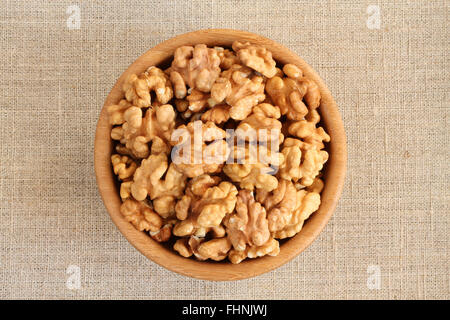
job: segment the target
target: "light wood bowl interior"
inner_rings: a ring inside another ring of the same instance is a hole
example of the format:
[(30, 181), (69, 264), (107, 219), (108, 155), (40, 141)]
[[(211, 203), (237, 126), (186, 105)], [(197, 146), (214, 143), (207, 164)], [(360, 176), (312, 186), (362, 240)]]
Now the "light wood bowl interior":
[[(345, 134), (343, 124), (334, 99), (323, 81), (315, 71), (302, 59), (287, 48), (274, 41), (258, 35), (242, 31), (223, 29), (211, 29), (192, 32), (180, 35), (163, 42), (148, 51), (138, 58), (120, 77), (107, 97), (99, 118), (96, 131), (94, 156), (95, 170), (98, 187), (105, 206), (115, 224), (132, 245), (148, 258), (161, 266), (178, 273), (195, 278), (211, 280), (236, 280), (252, 277), (272, 270), (288, 262), (308, 247), (324, 228), (334, 211), (343, 188), (347, 158)], [(111, 126), (108, 122), (105, 106), (117, 103), (123, 96), (121, 88), (123, 82), (127, 76), (133, 73), (139, 74), (152, 65), (159, 65), (169, 60), (177, 47), (185, 45), (192, 45), (203, 43), (209, 46), (230, 46), (234, 40), (248, 41), (264, 46), (271, 51), (275, 60), (282, 64), (291, 63), (300, 67), (306, 76), (312, 79), (319, 85), (322, 97), (320, 109), (321, 123), (331, 137), (331, 141), (327, 147), (330, 157), (326, 165), (324, 176), (325, 187), (322, 193), (322, 200), (319, 210), (308, 219), (300, 233), (282, 243), (279, 255), (274, 257), (267, 256), (255, 259), (248, 259), (236, 265), (227, 262), (202, 262), (182, 257), (172, 250), (151, 239), (146, 233), (137, 231), (132, 225), (123, 218), (119, 210), (121, 201), (110, 161), (113, 144), (110, 136)]]

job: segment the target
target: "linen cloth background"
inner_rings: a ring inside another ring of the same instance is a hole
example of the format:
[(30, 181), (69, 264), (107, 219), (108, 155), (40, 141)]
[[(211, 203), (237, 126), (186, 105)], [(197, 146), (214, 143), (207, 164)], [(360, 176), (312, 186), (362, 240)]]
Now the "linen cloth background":
[[(5, 1), (0, 3), (0, 142), (0, 298), (75, 298), (250, 299), (348, 299), (450, 298), (449, 259), (449, 150), (450, 62), (449, 1), (201, 1)], [(93, 143), (97, 118), (106, 96), (119, 76), (137, 57), (156, 44), (177, 34), (203, 28), (235, 28), (257, 33), (278, 41), (303, 57), (324, 79), (336, 99), (345, 124), (348, 141), (348, 171), (344, 191), (334, 216), (315, 242), (301, 255), (277, 270), (251, 279), (232, 282), (213, 282), (196, 280), (173, 273), (149, 261), (128, 243), (109, 218), (97, 191), (93, 166)], [(66, 285), (68, 265), (80, 266), (82, 288), (71, 291)], [(381, 12), (381, 29), (370, 29), (366, 26), (368, 5), (379, 5)], [(72, 30), (67, 27), (69, 5), (79, 5), (81, 16), (80, 29)], [(381, 287), (377, 291), (366, 286), (371, 264), (381, 269)]]

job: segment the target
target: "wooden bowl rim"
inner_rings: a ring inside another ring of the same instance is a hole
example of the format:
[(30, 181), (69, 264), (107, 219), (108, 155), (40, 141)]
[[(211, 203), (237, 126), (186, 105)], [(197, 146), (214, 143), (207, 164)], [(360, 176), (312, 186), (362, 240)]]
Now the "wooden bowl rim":
[[(342, 192), (345, 177), (347, 156), (345, 130), (337, 106), (330, 92), (321, 78), (304, 60), (284, 46), (272, 40), (256, 34), (244, 31), (228, 29), (207, 29), (182, 34), (167, 40), (157, 45), (142, 55), (124, 71), (108, 95), (100, 114), (96, 130), (94, 149), (94, 164), (97, 183), (101, 197), (111, 218), (121, 232), (130, 243), (144, 255), (157, 264), (177, 273), (199, 279), (220, 281), (250, 278), (270, 271), (286, 263), (295, 257), (309, 246), (322, 230), (332, 215)], [(121, 89), (124, 80), (130, 73), (142, 73), (149, 65), (158, 65), (173, 55), (174, 49), (182, 45), (193, 45), (199, 43), (205, 43), (209, 46), (230, 46), (233, 40), (248, 41), (265, 46), (272, 52), (274, 58), (282, 64), (289, 62), (295, 64), (301, 68), (306, 76), (316, 81), (320, 89), (322, 96), (320, 111), (323, 124), (331, 137), (331, 141), (328, 146), (330, 157), (327, 163), (325, 185), (322, 195), (322, 202), (320, 208), (308, 219), (300, 233), (283, 243), (279, 255), (274, 257), (267, 256), (255, 259), (248, 259), (236, 265), (226, 262), (202, 262), (182, 257), (153, 240), (145, 233), (137, 230), (123, 218), (119, 210), (121, 201), (116, 186), (110, 162), (112, 143), (110, 136), (111, 127), (108, 122), (105, 106), (118, 102), (123, 95)]]

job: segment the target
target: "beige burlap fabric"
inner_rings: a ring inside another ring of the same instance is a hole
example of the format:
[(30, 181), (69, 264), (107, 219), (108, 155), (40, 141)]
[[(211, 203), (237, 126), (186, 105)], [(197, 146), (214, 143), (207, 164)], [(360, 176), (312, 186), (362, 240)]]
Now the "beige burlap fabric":
[[(356, 1), (104, 1), (2, 1), (0, 15), (0, 298), (83, 298), (244, 299), (349, 299), (450, 298), (449, 259), (450, 170), (449, 159), (450, 56), (449, 1)], [(343, 195), (334, 216), (318, 239), (302, 254), (281, 268), (253, 279), (231, 282), (213, 282), (196, 280), (172, 273), (146, 259), (127, 242), (111, 221), (99, 197), (93, 170), (93, 145), (96, 122), (103, 101), (117, 78), (135, 58), (159, 42), (184, 32), (211, 27), (248, 30), (274, 39), (298, 53), (318, 71), (336, 98), (344, 121), (348, 138), (348, 174)], [(77, 7), (82, 18), (77, 26)], [(80, 283), (74, 278), (79, 270)]]

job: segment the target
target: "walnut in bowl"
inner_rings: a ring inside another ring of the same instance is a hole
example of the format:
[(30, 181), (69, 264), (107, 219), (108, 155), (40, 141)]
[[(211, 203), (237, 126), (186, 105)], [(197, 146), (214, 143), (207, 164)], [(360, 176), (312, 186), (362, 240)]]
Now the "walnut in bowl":
[(308, 246), (323, 228), (333, 212), (342, 189), (345, 172), (346, 154), (344, 130), (335, 102), (320, 78), (302, 59), (274, 41), (246, 32), (230, 30), (203, 30), (182, 35), (163, 42), (140, 57), (121, 76), (107, 98), (98, 123), (95, 144), (95, 165), (98, 187), (111, 218), (131, 243), (147, 257), (168, 269), (193, 277), (214, 280), (234, 280), (254, 276), (273, 269), (290, 260)]

